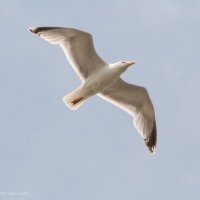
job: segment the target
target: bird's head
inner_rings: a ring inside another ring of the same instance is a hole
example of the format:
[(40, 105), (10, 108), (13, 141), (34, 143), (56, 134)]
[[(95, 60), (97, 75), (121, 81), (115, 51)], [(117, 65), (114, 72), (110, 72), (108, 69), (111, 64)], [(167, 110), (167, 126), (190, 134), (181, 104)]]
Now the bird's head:
[(110, 69), (111, 69), (119, 75), (120, 75), (128, 69), (128, 67), (136, 63), (134, 62), (136, 61), (121, 61), (111, 64), (109, 64)]
[(122, 61), (120, 62), (121, 66), (125, 66), (128, 67), (136, 63), (134, 62), (136, 61)]
[(120, 74), (127, 70), (128, 67), (136, 63), (134, 62), (136, 61), (119, 61), (121, 62), (114, 63), (109, 65), (111, 69), (112, 68), (115, 72), (116, 71)]
[(135, 61), (121, 61), (117, 63), (116, 62), (116, 66), (119, 70), (120, 68), (123, 73), (128, 67), (133, 65), (134, 63), (135, 65)]

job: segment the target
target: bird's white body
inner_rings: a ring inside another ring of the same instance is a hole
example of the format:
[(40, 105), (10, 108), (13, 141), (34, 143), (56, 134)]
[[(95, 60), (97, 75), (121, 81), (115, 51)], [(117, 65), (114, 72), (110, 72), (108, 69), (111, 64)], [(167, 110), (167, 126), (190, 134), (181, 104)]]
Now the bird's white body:
[(116, 63), (114, 64), (102, 66), (102, 68), (89, 76), (83, 83), (83, 87), (86, 88), (92, 92), (91, 94), (93, 95), (101, 92), (107, 88), (112, 87), (110, 86), (116, 82), (116, 81), (120, 76), (127, 68), (127, 66), (120, 63)]
[[(81, 86), (71, 93), (65, 96), (63, 99), (64, 102), (70, 109), (75, 110), (80, 107), (85, 100), (91, 96), (101, 93), (112, 86), (118, 80), (120, 76), (133, 62), (128, 63), (130, 64), (118, 62), (117, 63), (104, 65), (99, 69), (95, 71), (87, 77), (87, 79), (83, 81)], [(81, 100), (74, 104), (73, 101), (77, 99)]]
[(53, 27), (40, 27), (36, 28), (30, 28), (29, 30), (44, 39), (53, 44), (58, 44), (63, 50), (68, 60), (82, 81), (82, 85), (78, 88), (67, 95), (63, 99), (64, 102), (70, 109), (75, 110), (83, 104), (85, 100), (91, 96), (98, 94), (102, 98), (124, 110), (134, 117), (134, 125), (143, 138), (150, 151), (153, 153), (155, 152), (156, 141), (157, 135), (155, 117), (154, 109), (147, 91), (145, 88), (127, 83), (120, 78), (120, 75), (130, 66), (134, 64), (134, 61), (119, 62), (112, 64), (108, 64), (102, 59), (98, 55), (95, 50), (91, 34), (78, 30), (69, 28)]

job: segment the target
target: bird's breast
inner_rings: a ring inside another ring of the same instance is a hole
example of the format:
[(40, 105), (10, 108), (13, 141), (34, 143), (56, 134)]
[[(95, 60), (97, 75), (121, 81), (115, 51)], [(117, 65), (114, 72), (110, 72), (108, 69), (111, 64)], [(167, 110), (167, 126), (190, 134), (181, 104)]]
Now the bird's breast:
[(95, 94), (101, 92), (109, 87), (118, 79), (119, 75), (114, 73), (110, 70), (104, 69), (88, 77), (86, 81), (85, 82), (84, 87), (85, 87), (93, 93)]

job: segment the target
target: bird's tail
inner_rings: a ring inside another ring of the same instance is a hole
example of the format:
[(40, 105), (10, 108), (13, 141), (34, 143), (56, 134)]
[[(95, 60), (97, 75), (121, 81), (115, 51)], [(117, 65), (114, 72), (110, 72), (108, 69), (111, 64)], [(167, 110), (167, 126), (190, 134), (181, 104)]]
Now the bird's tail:
[(86, 92), (82, 86), (81, 86), (75, 90), (67, 95), (63, 97), (63, 101), (71, 110), (75, 110), (79, 108), (85, 101), (88, 97), (87, 93)]

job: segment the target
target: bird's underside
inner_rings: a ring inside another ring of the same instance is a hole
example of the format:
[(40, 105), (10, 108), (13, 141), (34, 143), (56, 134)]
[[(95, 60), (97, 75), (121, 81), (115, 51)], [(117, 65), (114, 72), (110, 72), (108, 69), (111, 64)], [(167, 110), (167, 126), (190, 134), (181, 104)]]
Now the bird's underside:
[(102, 98), (129, 113), (134, 118), (133, 123), (136, 128), (143, 138), (147, 146), (151, 153), (155, 153), (157, 134), (155, 116), (153, 105), (146, 89), (145, 88), (127, 83), (120, 78), (120, 75), (131, 65), (135, 62), (119, 62), (111, 65), (107, 64), (104, 60), (99, 57), (95, 50), (91, 34), (71, 28), (51, 27), (38, 27), (29, 29), (31, 32), (36, 34), (45, 40), (53, 44), (58, 44), (62, 49), (69, 62), (82, 81), (82, 85), (63, 98), (64, 103), (71, 109), (74, 110), (80, 106), (91, 96), (97, 94)]

